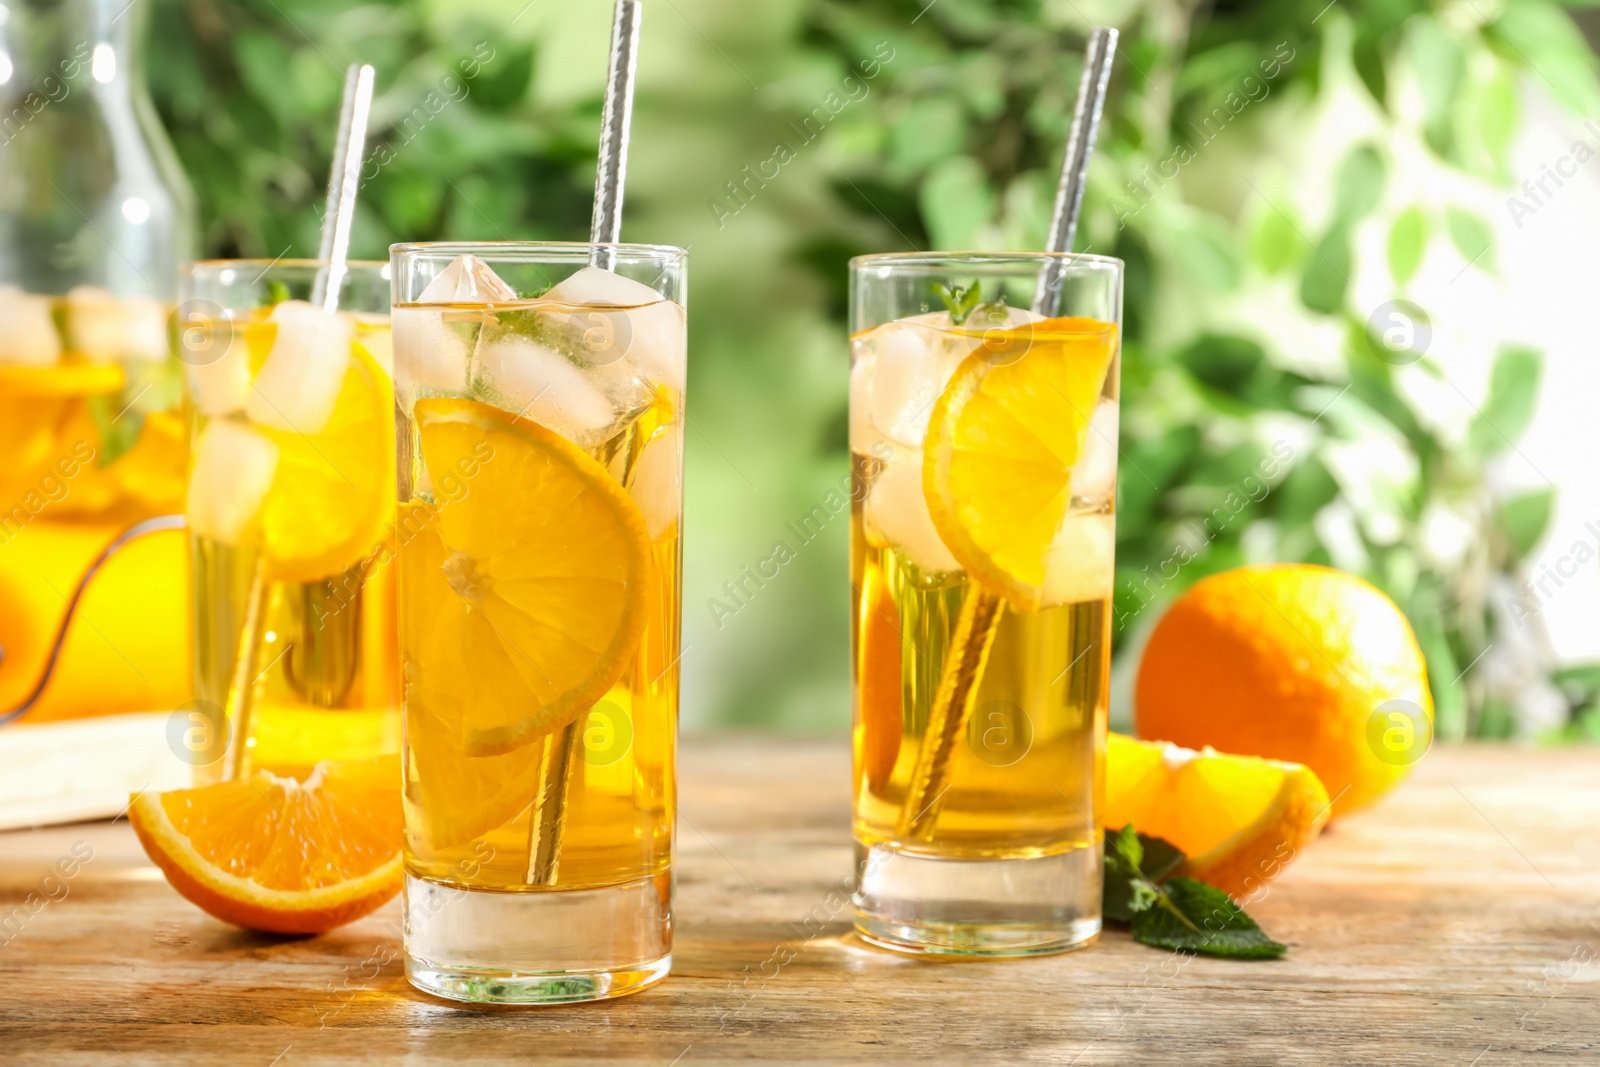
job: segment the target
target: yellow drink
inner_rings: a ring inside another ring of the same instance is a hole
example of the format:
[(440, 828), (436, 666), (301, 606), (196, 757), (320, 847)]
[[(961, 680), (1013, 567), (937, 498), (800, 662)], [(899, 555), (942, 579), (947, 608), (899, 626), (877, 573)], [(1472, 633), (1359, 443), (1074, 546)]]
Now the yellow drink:
[[(285, 300), (190, 326), (184, 338), (189, 375), (192, 448), (186, 501), (193, 601), (195, 695), (203, 714), (231, 720), (197, 761), (203, 780), (235, 775), (252, 765), (301, 776), (322, 759), (357, 759), (399, 751), (398, 670), (395, 649), (395, 573), (392, 541), (394, 472), (392, 354), (387, 316), (327, 311), (303, 300)], [(285, 268), (308, 277), (309, 267)]]
[[(584, 1000), (629, 993), (661, 979), (670, 965), (670, 909), (679, 651), (684, 319), (682, 306), (632, 278), (586, 266), (552, 287), (517, 272), (516, 250), (488, 249), (516, 290), (473, 254), (421, 245), (400, 255), (400, 291), (418, 290), (394, 307), (401, 447), (397, 535), (400, 645), (405, 692), (407, 971), (418, 986), (453, 999), (531, 1002)], [(557, 271), (575, 254), (571, 247), (551, 246)]]
[[(933, 832), (909, 848), (947, 857), (1006, 859), (1051, 855), (1094, 846), (1098, 831), (1093, 821), (1098, 740), (1104, 734), (1109, 666), (1109, 597), (1022, 614), (1002, 615), (963, 742), (955, 749)], [(951, 647), (962, 600), (972, 585), (960, 577), (932, 583), (892, 548), (874, 548), (865, 536), (859, 504), (852, 522), (853, 558), (860, 568), (851, 609), (861, 623), (854, 662), (857, 699), (854, 740), (856, 774), (855, 838), (865, 846), (898, 842), (897, 825), (939, 683), (940, 668)]]
[[(675, 790), (672, 756), (675, 750), (680, 599), (678, 583), (679, 538), (675, 526), (651, 547), (651, 564), (644, 595), (649, 605), (642, 635), (619, 680), (582, 716), (578, 734), (580, 749), (569, 771), (560, 859), (554, 886), (530, 884), (528, 862), (534, 796), (541, 790), (540, 772), (562, 731), (545, 732), (514, 752), (498, 757), (476, 757), (445, 751), (411, 758), (408, 777), (416, 783), (411, 799), (420, 801), (428, 776), (442, 775), (449, 786), (430, 797), (432, 820), (488, 822), (481, 814), (483, 792), (506, 797), (505, 809), (517, 812), (467, 839), (437, 842), (424, 832), (408, 834), (407, 871), (443, 885), (523, 893), (599, 888), (651, 878), (663, 896), (667, 895)], [(444, 732), (419, 702), (408, 722), (413, 747)], [(445, 675), (436, 684), (465, 686), (465, 678)], [(413, 655), (406, 665), (413, 669), (421, 657)], [(456, 783), (475, 783), (456, 793)], [(401, 557), (410, 552), (402, 539)]]
[[(1093, 939), (1100, 924), (1100, 804), (1108, 696), (1116, 467), (1119, 274), (1113, 260), (978, 253), (864, 257), (853, 262), (850, 409), (853, 496), (851, 553), (857, 930), (871, 941), (902, 950), (953, 955), (1026, 955), (1075, 948)], [(1048, 317), (1015, 304), (1051, 307), (1054, 300), (1095, 314)]]

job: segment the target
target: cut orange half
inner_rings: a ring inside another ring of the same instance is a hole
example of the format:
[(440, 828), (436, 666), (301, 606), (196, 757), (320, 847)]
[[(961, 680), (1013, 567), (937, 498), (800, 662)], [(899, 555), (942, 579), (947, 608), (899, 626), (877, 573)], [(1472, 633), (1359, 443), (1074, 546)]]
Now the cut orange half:
[(1031, 611), (1041, 606), (1052, 555), (1070, 508), (1072, 471), (1084, 449), (1085, 437), (1118, 342), (1116, 325), (1085, 318), (1058, 318), (985, 333), (983, 344), (962, 362), (934, 405), (925, 443), (923, 486), (936, 531), (957, 560), (987, 591), (1003, 596), (1016, 609)]
[(434, 847), (448, 847), (494, 828), (528, 804), (539, 747), (529, 744), (584, 715), (631, 667), (645, 622), (651, 560), (649, 539), (640, 510), (597, 460), (542, 426), (476, 401), (430, 397), (415, 404), (415, 421), (424, 465), (437, 486), (454, 486), (435, 503), (417, 500), (402, 506), (400, 519), (401, 645), (405, 663), (407, 727), (416, 817)]
[(402, 884), (400, 778), (397, 756), (356, 762), (319, 764), (304, 781), (257, 771), (250, 778), (203, 787), (137, 795), (129, 805), (129, 820), (149, 856), (181, 895), (218, 919), (248, 928), (286, 934), (316, 934), (368, 914), (396, 894)]
[(1209, 748), (1197, 751), (1162, 742), (1147, 742), (1116, 734), (1108, 735), (1105, 801), (1101, 823), (1115, 830), (1131, 823), (1139, 832), (1168, 840), (1188, 856), (1181, 873), (1213, 885), (1237, 897), (1248, 896), (1282, 871), (1321, 830), (1330, 814), (1329, 796), (1317, 776), (1302, 764), (1223, 754)]

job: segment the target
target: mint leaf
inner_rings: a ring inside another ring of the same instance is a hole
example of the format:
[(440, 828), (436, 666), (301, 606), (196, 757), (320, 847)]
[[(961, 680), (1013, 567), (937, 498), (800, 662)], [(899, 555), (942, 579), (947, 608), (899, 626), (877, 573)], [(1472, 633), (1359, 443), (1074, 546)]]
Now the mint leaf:
[(119, 413), (113, 410), (113, 404), (122, 404), (119, 396), (96, 395), (87, 398), (85, 404), (99, 437), (96, 461), (99, 467), (104, 468), (131, 450), (137, 442), (144, 425), (145, 413), (135, 408), (130, 408)]
[(270, 279), (268, 283), (268, 291), (266, 305), (271, 306), (284, 302), (291, 299), (291, 292), (284, 283), (276, 279)]
[(1122, 828), (1113, 839), (1109, 831), (1107, 831), (1107, 845), (1108, 851), (1116, 854), (1128, 866), (1137, 872), (1144, 860), (1143, 846), (1135, 829), (1131, 823)]
[(1159, 894), (1157, 883), (1173, 871), (1185, 858), (1182, 852), (1165, 840), (1137, 833), (1131, 824), (1118, 831), (1105, 830), (1102, 916), (1109, 920), (1126, 923), (1132, 922), (1135, 915), (1157, 901)]
[(1187, 856), (1174, 845), (1162, 838), (1150, 836), (1141, 833), (1137, 835), (1145, 855), (1141, 867), (1146, 877), (1155, 883), (1160, 883), (1177, 869)]
[(935, 282), (934, 290), (944, 304), (951, 317), (952, 324), (963, 325), (970, 314), (981, 303), (981, 282), (975, 282), (972, 286), (964, 288), (959, 286), (948, 287)]
[(1273, 940), (1221, 890), (1187, 877), (1176, 877), (1161, 886), (1157, 904), (1136, 913), (1132, 920), (1132, 934), (1135, 940), (1151, 946), (1221, 957), (1243, 959), (1275, 958), (1287, 951), (1287, 946)]

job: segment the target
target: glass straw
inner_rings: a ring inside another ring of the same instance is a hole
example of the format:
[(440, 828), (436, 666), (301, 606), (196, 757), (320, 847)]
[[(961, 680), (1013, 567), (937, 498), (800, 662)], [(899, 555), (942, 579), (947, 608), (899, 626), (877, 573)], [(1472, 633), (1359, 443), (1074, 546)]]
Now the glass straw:
[[(347, 266), (348, 250), (375, 77), (372, 65), (352, 65), (348, 68), (334, 150), (318, 257), (326, 265), (318, 271), (311, 300), (330, 312), (336, 309)], [(253, 566), (235, 658), (235, 672), (228, 691), (225, 719), (230, 731), (221, 776), (224, 781), (240, 778), (248, 769), (248, 753), (260, 653), (261, 624), (269, 594), (263, 561), (258, 552)]]
[[(963, 602), (919, 751), (899, 816), (897, 834), (905, 840), (924, 840), (931, 836), (949, 780), (951, 760), (959, 740), (966, 733), (991, 646), (1004, 614), (1005, 602), (1002, 596), (985, 590), (975, 579)], [(1118, 31), (1110, 28), (1094, 28), (1091, 32), (1045, 249), (1049, 253), (1070, 253), (1085, 189), (1087, 173), (1103, 108)], [(1049, 259), (1042, 270), (1031, 310), (1049, 319), (1057, 312), (1066, 263), (1057, 257)]]
[[(610, 271), (616, 262), (614, 245), (620, 238), (628, 143), (642, 8), (640, 0), (618, 0), (614, 13), (606, 91), (598, 151), (597, 172), (591, 228), (591, 266)], [(530, 811), (527, 878), (529, 885), (548, 886), (556, 884), (572, 779), (582, 771), (576, 764), (586, 712), (581, 711), (571, 723), (547, 735), (543, 743), (537, 786)]]

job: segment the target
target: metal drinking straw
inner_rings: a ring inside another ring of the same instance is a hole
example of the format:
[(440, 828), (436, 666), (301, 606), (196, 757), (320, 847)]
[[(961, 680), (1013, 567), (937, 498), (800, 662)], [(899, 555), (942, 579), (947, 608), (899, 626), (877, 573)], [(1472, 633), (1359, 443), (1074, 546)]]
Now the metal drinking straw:
[[(620, 237), (628, 145), (642, 8), (639, 0), (618, 0), (614, 13), (606, 94), (602, 119), (592, 220), (590, 265), (607, 271), (615, 266), (615, 244)], [(528, 884), (546, 886), (556, 884), (572, 779), (578, 771), (577, 762), (585, 714), (581, 711), (574, 721), (545, 737), (537, 786), (530, 814), (527, 877)]]
[[(919, 752), (897, 824), (898, 836), (912, 840), (927, 839), (937, 820), (942, 799), (949, 786), (950, 762), (960, 738), (966, 733), (989, 653), (1004, 613), (1005, 599), (974, 584), (963, 602)], [(1118, 34), (1114, 28), (1094, 28), (1090, 34), (1073, 119), (1067, 143), (1045, 251), (1051, 253), (1071, 252)], [(1053, 318), (1058, 308), (1066, 261), (1053, 255), (1042, 269), (1032, 308), (1039, 315)]]
[(369, 65), (351, 65), (347, 70), (339, 123), (337, 130), (317, 259), (325, 265), (319, 272), (311, 300), (328, 311), (336, 310), (343, 280), (346, 273), (349, 246), (375, 78), (374, 68)]
[[(313, 284), (312, 302), (331, 312), (336, 310), (345, 274), (374, 83), (374, 68), (369, 65), (352, 65), (348, 68), (334, 150), (318, 257), (322, 265)], [(260, 630), (269, 591), (263, 564), (259, 555), (253, 568), (235, 659), (235, 670), (227, 698), (226, 720), (230, 729), (222, 772), (223, 781), (239, 777), (246, 768), (260, 649)]]
[(642, 8), (638, 0), (618, 0), (614, 14), (606, 92), (600, 135), (590, 240), (597, 246), (591, 250), (590, 265), (608, 270), (614, 267), (615, 249), (600, 246), (619, 242)]

